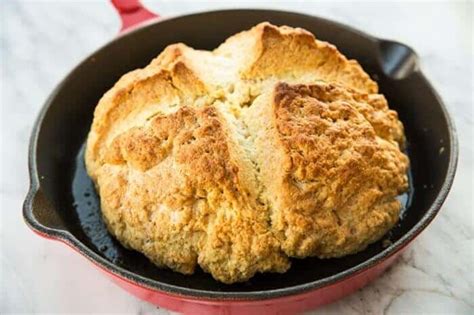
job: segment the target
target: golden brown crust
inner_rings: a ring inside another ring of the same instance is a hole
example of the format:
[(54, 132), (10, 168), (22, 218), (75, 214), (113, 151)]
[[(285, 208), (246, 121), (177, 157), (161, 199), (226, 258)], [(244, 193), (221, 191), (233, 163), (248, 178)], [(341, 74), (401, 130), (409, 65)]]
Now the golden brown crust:
[(94, 119), (88, 139), (86, 158), (89, 174), (95, 179), (97, 169), (102, 162), (105, 149), (112, 139), (121, 132), (141, 124), (156, 113), (173, 111), (172, 107), (176, 106), (182, 102), (193, 100), (205, 93), (204, 84), (199, 80), (187, 69), (183, 63), (176, 63), (170, 70), (166, 70), (151, 66), (130, 72), (123, 76), (102, 98), (96, 108), (94, 115)]
[(195, 109), (183, 107), (174, 114), (154, 117), (146, 126), (133, 128), (114, 139), (104, 165), (98, 175), (103, 213), (112, 233), (123, 243), (132, 248), (142, 252), (158, 265), (164, 265), (184, 273), (192, 273), (198, 261), (200, 266), (222, 282), (231, 282), (247, 280), (256, 272), (272, 271), (283, 272), (289, 267), (288, 260), (279, 249), (279, 244), (269, 230), (265, 209), (250, 197), (250, 193), (240, 180), (242, 168), (241, 163), (232, 156), (228, 146), (236, 146), (227, 135), (222, 118), (214, 107)]
[(395, 197), (408, 188), (406, 174), (409, 159), (400, 151), (396, 142), (387, 141), (378, 135), (368, 120), (357, 110), (359, 106), (354, 95), (346, 95), (345, 90), (339, 87), (323, 83), (311, 85), (290, 85), (283, 83), (276, 85), (274, 92), (257, 100), (246, 115), (247, 124), (253, 126), (252, 133), (258, 134), (253, 141), (257, 149), (257, 160), (261, 167), (261, 181), (266, 188), (266, 199), (271, 209), (272, 227), (281, 242), (283, 250), (290, 256), (299, 257), (313, 256), (324, 257), (338, 257), (361, 250), (384, 234), (397, 222), (400, 205)]
[(245, 281), (258, 272), (285, 272), (289, 267), (289, 257), (335, 257), (358, 251), (381, 237), (397, 220), (400, 207), (395, 195), (406, 189), (407, 158), (399, 149), (404, 143), (403, 127), (394, 111), (390, 110), (384, 97), (376, 93), (378, 88), (356, 61), (348, 60), (330, 44), (316, 40), (313, 35), (304, 30), (261, 23), (250, 30), (234, 35), (213, 52), (195, 50), (183, 44), (170, 45), (146, 67), (126, 74), (101, 99), (95, 111), (86, 151), (86, 166), (100, 193), (103, 216), (111, 233), (126, 246), (142, 252), (156, 264), (187, 274), (192, 273), (198, 264), (215, 278), (226, 283)]
[(372, 81), (356, 60), (349, 60), (337, 50), (335, 46), (323, 41), (316, 40), (313, 34), (301, 28), (293, 28), (286, 26), (278, 27), (266, 22), (257, 25), (250, 30), (237, 34), (230, 38), (215, 51), (218, 54), (236, 54), (243, 55), (245, 59), (241, 61), (240, 74), (243, 79), (257, 80), (275, 76), (280, 79), (297, 78), (302, 76), (312, 80), (321, 80), (342, 85), (366, 93), (377, 93), (378, 89), (376, 82)]

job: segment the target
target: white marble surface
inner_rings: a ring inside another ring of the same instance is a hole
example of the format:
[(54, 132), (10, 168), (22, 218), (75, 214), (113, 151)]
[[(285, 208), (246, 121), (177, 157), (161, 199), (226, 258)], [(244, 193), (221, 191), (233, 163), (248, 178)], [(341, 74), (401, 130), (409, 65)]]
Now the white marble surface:
[[(88, 54), (115, 36), (119, 21), (107, 1), (16, 1), (0, 0), (1, 110), (1, 170), (0, 179), (1, 215), (0, 236), (1, 244), (0, 313), (106, 313), (167, 314), (166, 310), (156, 308), (127, 294), (104, 277), (84, 258), (59, 243), (42, 239), (34, 235), (24, 224), (21, 214), (21, 205), (28, 188), (27, 163), (27, 144), (31, 128), (37, 113), (51, 90), (72, 67)], [(379, 279), (364, 289), (336, 303), (317, 310), (312, 314), (358, 314), (443, 313), (474, 314), (473, 143), (473, 98), (472, 3), (462, 2), (299, 2), (257, 1), (233, 3), (215, 2), (144, 1), (153, 9), (165, 16), (225, 7), (267, 7), (300, 11), (338, 20), (380, 37), (395, 39), (414, 47), (421, 57), (422, 67), (444, 99), (455, 119), (459, 134), (460, 150), (459, 170), (451, 193), (441, 213), (393, 267)]]

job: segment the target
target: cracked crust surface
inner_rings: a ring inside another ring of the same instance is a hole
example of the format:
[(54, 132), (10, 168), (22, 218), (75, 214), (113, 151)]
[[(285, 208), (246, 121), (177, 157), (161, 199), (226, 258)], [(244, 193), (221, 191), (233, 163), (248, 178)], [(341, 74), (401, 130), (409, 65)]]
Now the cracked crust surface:
[(245, 281), (258, 272), (285, 272), (290, 266), (289, 257), (337, 257), (359, 251), (380, 238), (397, 222), (400, 205), (395, 196), (407, 189), (408, 158), (399, 150), (404, 144), (403, 127), (395, 112), (390, 110), (383, 95), (377, 94), (378, 88), (356, 61), (348, 60), (332, 45), (316, 40), (313, 35), (302, 29), (261, 23), (250, 30), (234, 35), (213, 51), (199, 51), (182, 44), (170, 45), (146, 67), (126, 74), (101, 99), (96, 109), (86, 148), (86, 166), (99, 191), (103, 216), (109, 230), (122, 244), (143, 253), (156, 264), (186, 274), (193, 273), (197, 265), (220, 281), (227, 283)]
[(280, 83), (266, 95), (260, 96), (244, 114), (244, 119), (251, 128), (258, 163), (261, 167), (261, 182), (266, 187), (265, 200), (271, 210), (272, 229), (278, 238), (285, 253), (292, 257), (316, 256), (321, 257), (338, 257), (359, 251), (382, 236), (397, 222), (400, 206), (395, 197), (408, 188), (406, 174), (408, 159), (393, 141), (384, 139), (385, 129), (378, 131), (359, 110), (359, 94), (347, 95), (346, 90), (339, 87), (322, 83), (310, 85), (291, 85)]

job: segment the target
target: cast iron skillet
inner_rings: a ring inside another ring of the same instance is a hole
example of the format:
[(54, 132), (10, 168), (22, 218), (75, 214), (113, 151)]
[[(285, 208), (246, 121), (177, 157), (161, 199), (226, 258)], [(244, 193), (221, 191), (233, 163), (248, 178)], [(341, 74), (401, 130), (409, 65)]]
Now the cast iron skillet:
[[(455, 173), (458, 151), (455, 129), (442, 101), (420, 71), (417, 57), (411, 48), (397, 42), (378, 39), (344, 25), (309, 15), (269, 10), (229, 10), (201, 13), (155, 21), (118, 37), (94, 53), (77, 66), (52, 93), (40, 113), (32, 133), (29, 151), (29, 164), (31, 187), (24, 204), (23, 214), (28, 225), (39, 234), (64, 242), (119, 279), (146, 289), (184, 298), (213, 301), (253, 301), (295, 295), (344, 282), (362, 272), (370, 272), (371, 268), (394, 256), (431, 222), (438, 212), (450, 189)], [(315, 258), (293, 260), (291, 269), (286, 274), (259, 274), (246, 283), (226, 285), (213, 280), (211, 276), (199, 270), (193, 276), (186, 276), (164, 269), (158, 269), (139, 253), (125, 249), (108, 234), (101, 219), (99, 201), (91, 181), (84, 170), (83, 147), (92, 119), (94, 109), (101, 96), (126, 72), (145, 65), (170, 43), (183, 42), (198, 49), (212, 49), (231, 35), (263, 21), (268, 21), (274, 24), (302, 27), (315, 34), (318, 39), (332, 42), (344, 55), (358, 60), (366, 71), (377, 81), (391, 108), (396, 110), (405, 127), (411, 164), (409, 193), (401, 197), (405, 207), (399, 224), (383, 239), (357, 254), (337, 259), (320, 260)]]

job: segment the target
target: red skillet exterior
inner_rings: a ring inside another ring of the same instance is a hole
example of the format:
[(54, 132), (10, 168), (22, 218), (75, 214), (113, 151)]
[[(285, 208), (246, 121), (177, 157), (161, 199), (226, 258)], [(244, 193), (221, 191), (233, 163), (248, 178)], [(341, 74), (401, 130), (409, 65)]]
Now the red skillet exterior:
[(120, 32), (123, 32), (147, 20), (152, 19), (158, 18), (160, 16), (152, 12), (151, 12), (141, 5), (141, 3), (137, 0), (110, 0), (116, 9), (120, 16), (122, 22), (122, 26)]
[(164, 307), (170, 310), (181, 312), (185, 314), (246, 314), (250, 315), (275, 314), (294, 314), (310, 310), (335, 301), (363, 287), (383, 273), (396, 259), (404, 250), (400, 250), (380, 263), (362, 272), (344, 280), (324, 287), (300, 294), (278, 298), (262, 300), (248, 301), (214, 300), (194, 299), (173, 295), (166, 294), (158, 291), (154, 291), (125, 280), (103, 269), (119, 286), (136, 296), (155, 305)]
[[(191, 314), (195, 315), (206, 314), (224, 314), (228, 315), (239, 314), (255, 315), (270, 314), (292, 314), (299, 313), (310, 310), (335, 301), (348, 295), (363, 287), (378, 277), (392, 264), (393, 264), (406, 248), (407, 244), (391, 255), (386, 257), (383, 261), (369, 268), (351, 276), (343, 280), (323, 287), (299, 294), (276, 298), (260, 300), (247, 300), (249, 301), (196, 299), (167, 293), (148, 288), (119, 275), (99, 265), (96, 261), (88, 259), (98, 268), (115, 282), (119, 286), (133, 295), (154, 305), (185, 314)], [(45, 238), (60, 241), (82, 254), (74, 245), (70, 244), (65, 240), (51, 237), (47, 234), (40, 233), (39, 231), (33, 230), (40, 236)]]

